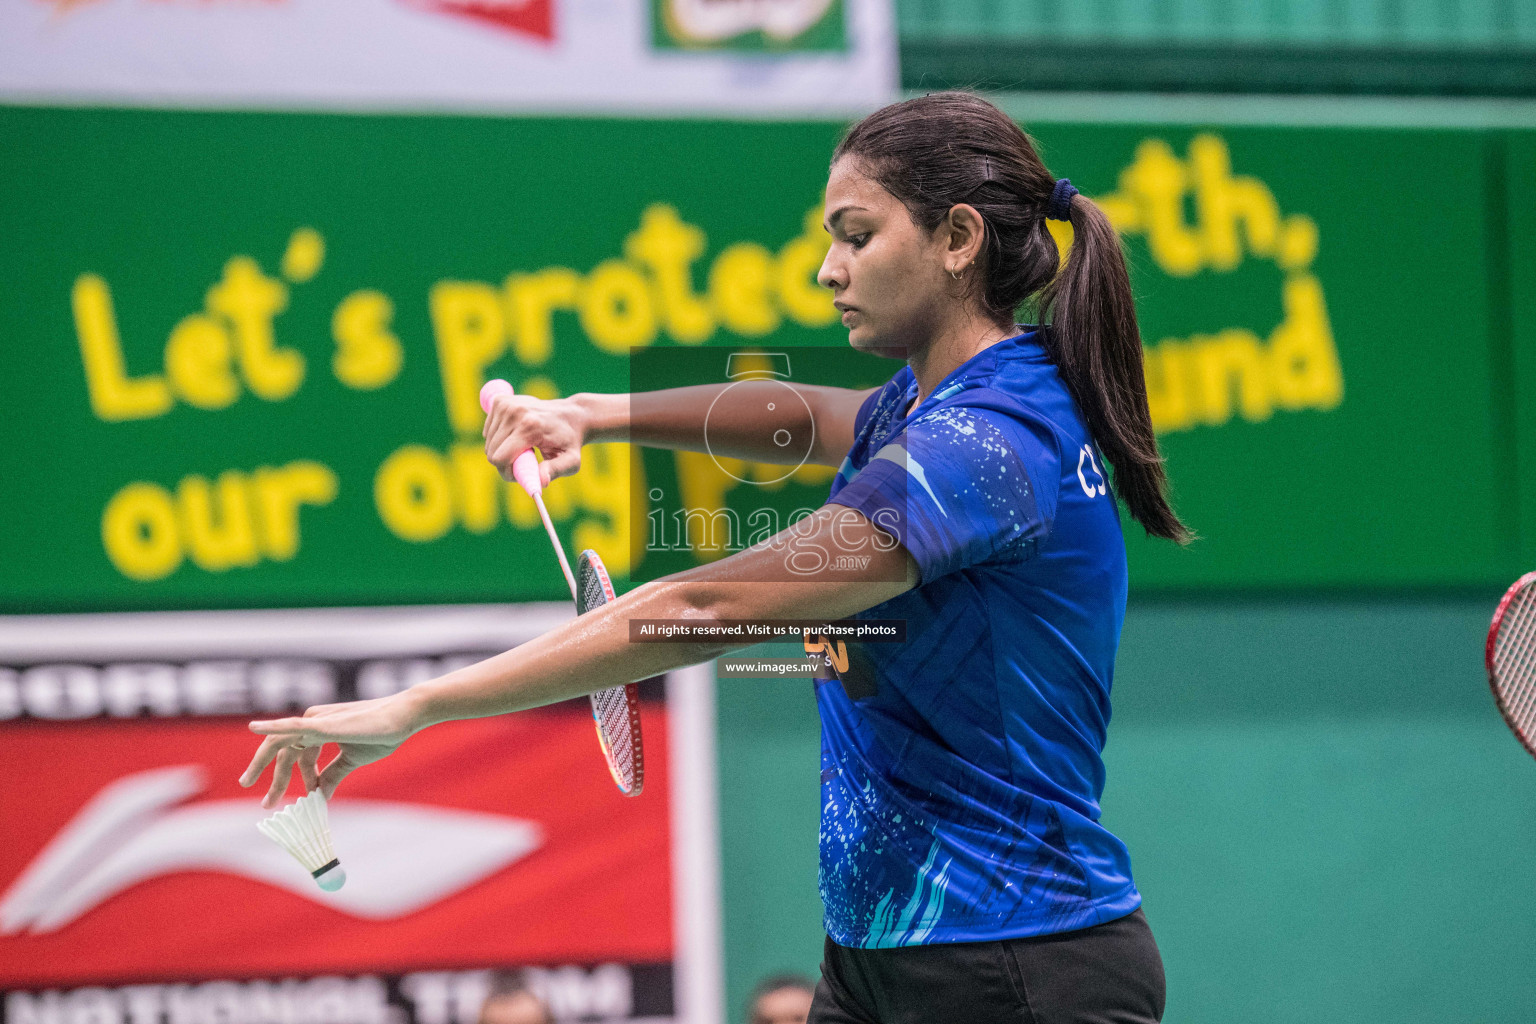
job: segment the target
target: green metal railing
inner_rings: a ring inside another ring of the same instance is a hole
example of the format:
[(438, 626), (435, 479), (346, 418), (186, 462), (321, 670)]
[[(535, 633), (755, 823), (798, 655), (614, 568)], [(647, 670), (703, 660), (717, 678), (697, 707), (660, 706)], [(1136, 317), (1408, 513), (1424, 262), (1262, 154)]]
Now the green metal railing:
[(1536, 0), (1265, 0), (1245, 2), (1229, 0), (897, 0), (904, 82), (910, 89), (970, 85), (992, 88), (1451, 95), (1536, 95)]

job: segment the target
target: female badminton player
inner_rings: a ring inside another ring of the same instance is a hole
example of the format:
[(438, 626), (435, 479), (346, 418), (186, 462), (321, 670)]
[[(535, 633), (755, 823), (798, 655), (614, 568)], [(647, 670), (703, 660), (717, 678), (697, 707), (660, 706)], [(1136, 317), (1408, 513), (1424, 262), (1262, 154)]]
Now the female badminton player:
[[(845, 665), (815, 685), (822, 724), (821, 882), (827, 939), (811, 1020), (817, 1024), (973, 1024), (1075, 1021), (1156, 1022), (1164, 1009), (1164, 974), (1122, 843), (1098, 822), (1111, 678), (1127, 595), (1127, 562), (1116, 499), (1149, 534), (1183, 543), (1190, 535), (1172, 509), (1149, 417), (1132, 295), (1118, 238), (1099, 208), (1045, 168), (1028, 136), (996, 108), (969, 93), (941, 93), (888, 106), (854, 125), (833, 153), (824, 220), (832, 240), (818, 279), (831, 290), (854, 349), (905, 356), (906, 366), (872, 392), (796, 385), (806, 407), (773, 419), (751, 400), (710, 405), (727, 384), (630, 395), (496, 399), (485, 427), (487, 455), (502, 471), (528, 446), (541, 450), (543, 479), (578, 471), (581, 444), (608, 439), (702, 452), (705, 414), (714, 453), (769, 462), (783, 457), (773, 432), (815, 429), (812, 460), (839, 468), (825, 506), (796, 526), (798, 544), (867, 554), (806, 575), (794, 543), (761, 545), (640, 587), (520, 647), (387, 698), (314, 708), (303, 717), (251, 724), (264, 738), (241, 782), (250, 786), (275, 761), (269, 804), (279, 800), (294, 768), (328, 794), (356, 767), (386, 755), (418, 729), (452, 719), (500, 714), (573, 697), (713, 657), (738, 645), (628, 644), (628, 619), (872, 617), (907, 621), (905, 643), (853, 645)], [(1070, 221), (1075, 238), (1063, 266), (1047, 219)], [(319, 746), (333, 741), (341, 752), (320, 771)], [(1043, 326), (1015, 325), (1019, 308), (1034, 310)]]

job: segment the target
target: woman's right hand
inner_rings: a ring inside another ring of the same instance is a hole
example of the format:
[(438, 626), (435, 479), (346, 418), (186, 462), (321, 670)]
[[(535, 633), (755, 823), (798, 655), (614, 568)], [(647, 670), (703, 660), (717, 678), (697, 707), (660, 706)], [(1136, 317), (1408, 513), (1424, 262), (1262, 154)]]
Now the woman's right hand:
[(585, 411), (572, 398), (545, 400), (525, 395), (501, 394), (493, 399), (482, 431), (488, 460), (495, 465), (505, 480), (513, 480), (512, 463), (521, 452), (530, 448), (537, 449), (543, 459), (539, 468), (541, 483), (546, 487), (555, 478), (574, 474), (580, 467), (581, 451), (589, 426)]
[[(306, 792), (320, 789), (329, 800), (342, 779), (359, 767), (389, 755), (412, 734), (429, 724), (421, 690), (407, 690), (388, 697), (312, 706), (301, 716), (249, 723), (251, 731), (264, 737), (239, 783), (248, 788), (257, 782), (268, 764), (273, 764), (273, 779), (261, 806), (271, 809), (281, 802), (295, 768), (299, 770)], [(318, 763), (323, 746), (334, 742), (340, 749), (322, 771)]]

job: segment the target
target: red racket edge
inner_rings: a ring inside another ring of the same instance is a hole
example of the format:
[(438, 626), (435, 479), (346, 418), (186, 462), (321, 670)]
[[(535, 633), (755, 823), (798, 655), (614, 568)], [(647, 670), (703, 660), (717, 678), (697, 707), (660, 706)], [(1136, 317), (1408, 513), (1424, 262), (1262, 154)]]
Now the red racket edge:
[(1513, 601), (1527, 586), (1536, 585), (1536, 570), (1525, 574), (1509, 587), (1501, 599), (1493, 616), (1485, 645), (1485, 668), (1491, 692), (1501, 716), (1510, 730), (1529, 754), (1536, 758), (1536, 742), (1525, 736), (1506, 708), (1505, 700), (1499, 688), (1495, 670), (1494, 660), (1498, 637), (1506, 612)]
[(638, 683), (629, 683), (624, 686), (633, 761), (633, 783), (627, 788), (614, 770), (610, 751), (600, 723), (594, 713), (594, 726), (612, 776), (617, 787), (623, 795), (633, 797), (641, 794), (644, 782), (644, 761), (639, 704)]
[[(594, 716), (594, 727), (613, 781), (623, 795), (631, 797), (638, 796), (643, 791), (644, 775), (644, 759), (639, 704), (638, 684), (631, 682), (624, 686), (633, 761), (633, 782), (627, 789), (613, 765), (613, 757), (596, 712), (596, 693), (589, 697)], [(605, 595), (605, 602), (616, 599), (616, 592), (613, 587), (605, 565), (595, 550), (586, 549), (578, 556), (578, 560), (586, 557), (594, 568)]]

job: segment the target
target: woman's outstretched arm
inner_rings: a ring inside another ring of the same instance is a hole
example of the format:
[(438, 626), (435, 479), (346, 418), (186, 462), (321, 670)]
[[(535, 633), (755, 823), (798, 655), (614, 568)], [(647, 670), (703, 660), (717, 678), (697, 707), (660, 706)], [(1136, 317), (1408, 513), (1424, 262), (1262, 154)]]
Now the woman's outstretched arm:
[(531, 447), (540, 450), (542, 483), (576, 472), (582, 444), (619, 441), (659, 448), (712, 453), (718, 456), (774, 463), (799, 463), (809, 441), (809, 463), (838, 467), (853, 443), (856, 414), (871, 391), (766, 380), (746, 380), (732, 384), (712, 384), (629, 394), (580, 393), (564, 399), (542, 400), (527, 396), (497, 396), (484, 426), (487, 457), (510, 479), (510, 463), (517, 454)]
[[(387, 755), (418, 730), (448, 720), (489, 716), (549, 704), (701, 662), (758, 641), (699, 643), (631, 643), (628, 623), (634, 619), (685, 620), (789, 619), (823, 621), (845, 618), (889, 599), (917, 585), (918, 571), (908, 552), (857, 510), (829, 504), (769, 540), (721, 560), (649, 583), (514, 649), (386, 698), (313, 707), (304, 716), (251, 723), (251, 730), (265, 737), (240, 782), (250, 787), (273, 762), (274, 776), (263, 805), (274, 806), (287, 788), (292, 770), (299, 767), (307, 786), (330, 793), (355, 768)], [(321, 745), (338, 742), (341, 752), (321, 772), (317, 766)]]

